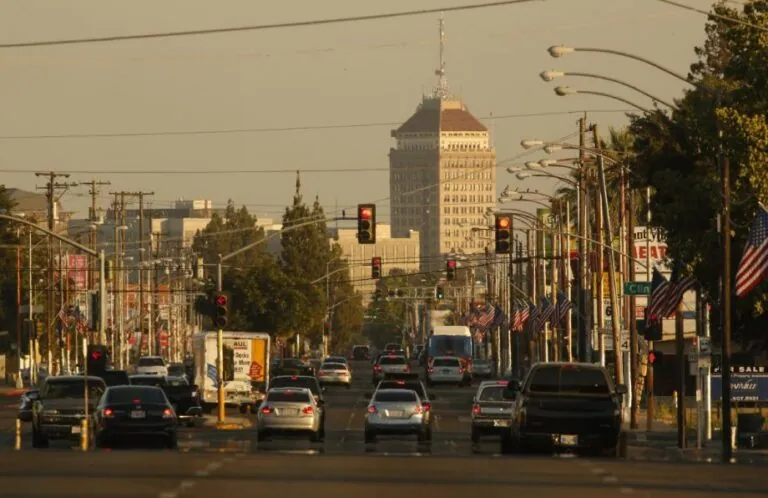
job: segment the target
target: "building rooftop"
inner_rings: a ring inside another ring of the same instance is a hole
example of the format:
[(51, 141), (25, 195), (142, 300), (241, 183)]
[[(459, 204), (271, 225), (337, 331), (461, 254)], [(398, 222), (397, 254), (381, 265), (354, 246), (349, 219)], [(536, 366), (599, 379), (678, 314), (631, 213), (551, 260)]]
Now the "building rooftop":
[(431, 98), (425, 98), (413, 115), (397, 129), (395, 133), (417, 133), (421, 132), (438, 133), (444, 131), (455, 131), (484, 132), (488, 129), (469, 112), (468, 108), (460, 101)]

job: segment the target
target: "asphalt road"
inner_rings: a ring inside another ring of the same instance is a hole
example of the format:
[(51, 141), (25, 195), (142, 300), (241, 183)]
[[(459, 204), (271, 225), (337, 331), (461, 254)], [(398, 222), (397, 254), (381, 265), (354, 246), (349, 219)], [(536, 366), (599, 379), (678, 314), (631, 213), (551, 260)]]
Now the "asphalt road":
[(430, 452), (418, 447), (414, 437), (408, 440), (380, 440), (373, 450), (365, 448), (362, 432), (367, 401), (362, 394), (372, 390), (369, 364), (355, 365), (355, 386), (350, 390), (331, 388), (327, 394), (327, 431), (325, 444), (313, 444), (306, 440), (278, 440), (257, 444), (254, 430), (220, 431), (210, 428), (183, 429), (179, 451), (131, 449), (82, 453), (65, 444), (55, 444), (48, 450), (31, 449), (28, 427), (24, 432), (21, 451), (13, 451), (14, 400), (0, 397), (0, 494), (3, 498), (91, 496), (177, 498), (208, 497), (231, 492), (246, 496), (270, 491), (284, 496), (389, 497), (398, 492), (418, 493), (447, 498), (478, 492), (489, 498), (496, 496), (533, 496), (549, 492), (597, 498), (633, 494), (640, 496), (768, 496), (768, 487), (759, 466), (748, 465), (710, 466), (669, 461), (643, 461), (642, 449), (630, 449), (631, 460), (587, 459), (568, 457), (499, 457), (497, 441), (489, 441), (474, 451), (469, 442), (469, 416), (474, 388), (435, 388), (434, 412), (437, 416)]

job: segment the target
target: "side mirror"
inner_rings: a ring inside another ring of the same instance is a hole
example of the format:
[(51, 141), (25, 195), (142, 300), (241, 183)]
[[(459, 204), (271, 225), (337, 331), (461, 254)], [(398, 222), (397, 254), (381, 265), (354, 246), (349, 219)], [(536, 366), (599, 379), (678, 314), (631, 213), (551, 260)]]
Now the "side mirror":
[(617, 385), (615, 389), (615, 393), (618, 395), (626, 395), (628, 392), (627, 386), (622, 384), (618, 385)]

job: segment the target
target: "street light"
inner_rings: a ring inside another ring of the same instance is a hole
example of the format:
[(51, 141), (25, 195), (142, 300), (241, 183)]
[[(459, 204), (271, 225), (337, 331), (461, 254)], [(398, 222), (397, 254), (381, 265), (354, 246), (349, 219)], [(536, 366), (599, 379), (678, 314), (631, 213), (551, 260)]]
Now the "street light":
[(543, 148), (544, 152), (548, 154), (552, 154), (558, 151), (562, 150), (562, 147), (558, 145), (548, 145)]
[(544, 71), (540, 73), (540, 77), (546, 82), (550, 82), (557, 78), (568, 76), (582, 77), (596, 79), (606, 81), (620, 85), (635, 91), (645, 96), (654, 101), (662, 104), (671, 109), (675, 110), (679, 109), (675, 105), (663, 100), (631, 83), (615, 78), (592, 73), (578, 72), (550, 71)]
[(543, 141), (534, 139), (528, 139), (520, 141), (520, 145), (525, 149), (530, 149), (536, 147), (540, 147), (544, 145), (545, 145)]
[(543, 71), (538, 75), (546, 82), (550, 82), (557, 78), (563, 77), (567, 74), (565, 72), (557, 71), (553, 71)]
[(573, 48), (562, 45), (556, 45), (548, 48), (549, 54), (554, 58), (558, 58), (571, 53), (576, 50)]
[(538, 162), (533, 161), (529, 161), (525, 163), (526, 168), (529, 169), (540, 169), (544, 167)]
[(639, 110), (645, 112), (650, 112), (650, 110), (646, 108), (621, 97), (611, 94), (603, 92), (580, 90), (565, 86), (559, 86), (554, 89), (554, 92), (559, 96), (565, 96), (579, 94), (591, 95), (604, 97), (613, 99), (634, 107)]
[(514, 173), (520, 171), (522, 171), (523, 168), (516, 166), (510, 166), (506, 168), (506, 171), (509, 173)]

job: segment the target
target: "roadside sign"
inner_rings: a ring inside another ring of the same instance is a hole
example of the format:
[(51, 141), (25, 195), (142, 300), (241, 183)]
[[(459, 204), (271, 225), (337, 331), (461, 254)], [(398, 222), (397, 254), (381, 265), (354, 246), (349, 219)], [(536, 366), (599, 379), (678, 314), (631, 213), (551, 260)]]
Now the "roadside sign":
[(710, 358), (712, 351), (711, 342), (711, 338), (707, 337), (698, 337), (698, 353), (700, 358)]
[(644, 281), (628, 281), (624, 283), (623, 289), (624, 291), (624, 295), (636, 296), (649, 295), (651, 294), (651, 283)]

